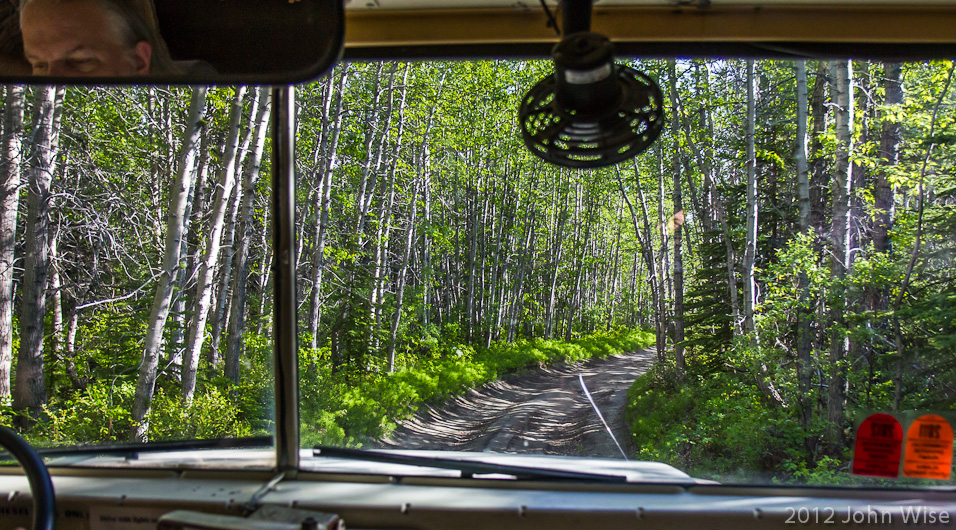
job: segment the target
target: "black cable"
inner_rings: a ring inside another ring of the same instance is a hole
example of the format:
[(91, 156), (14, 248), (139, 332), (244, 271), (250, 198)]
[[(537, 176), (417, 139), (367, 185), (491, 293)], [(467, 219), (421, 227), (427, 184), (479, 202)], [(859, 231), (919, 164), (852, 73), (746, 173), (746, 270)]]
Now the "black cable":
[(556, 20), (552, 13), (548, 7), (545, 0), (540, 0), (541, 5), (545, 12), (548, 20), (547, 27), (553, 28), (557, 36), (561, 36), (561, 32)]

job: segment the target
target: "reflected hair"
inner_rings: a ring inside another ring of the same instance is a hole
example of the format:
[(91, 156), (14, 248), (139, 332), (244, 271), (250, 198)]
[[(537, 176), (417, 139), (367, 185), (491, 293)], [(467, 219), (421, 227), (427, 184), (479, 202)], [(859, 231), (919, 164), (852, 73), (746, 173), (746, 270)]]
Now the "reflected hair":
[[(167, 49), (165, 42), (160, 35), (157, 18), (152, 0), (41, 0), (56, 3), (66, 3), (80, 1), (91, 1), (101, 6), (110, 18), (112, 22), (111, 26), (120, 33), (116, 36), (126, 45), (131, 48), (144, 41), (150, 44), (152, 50), (150, 62), (150, 74), (165, 74), (176, 73), (176, 69)], [(39, 0), (19, 0), (21, 12), (25, 6)]]

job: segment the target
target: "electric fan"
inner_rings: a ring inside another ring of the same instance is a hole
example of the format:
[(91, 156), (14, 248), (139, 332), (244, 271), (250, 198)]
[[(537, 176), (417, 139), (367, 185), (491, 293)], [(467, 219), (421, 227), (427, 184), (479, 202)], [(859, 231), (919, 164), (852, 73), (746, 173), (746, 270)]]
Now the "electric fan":
[(661, 89), (650, 77), (628, 66), (615, 64), (612, 43), (605, 36), (590, 32), (592, 0), (561, 0), (564, 38), (551, 50), (556, 72), (539, 82), (522, 98), (518, 117), (525, 145), (536, 155), (553, 164), (575, 168), (593, 168), (612, 165), (632, 157), (648, 148), (660, 134), (664, 118)]

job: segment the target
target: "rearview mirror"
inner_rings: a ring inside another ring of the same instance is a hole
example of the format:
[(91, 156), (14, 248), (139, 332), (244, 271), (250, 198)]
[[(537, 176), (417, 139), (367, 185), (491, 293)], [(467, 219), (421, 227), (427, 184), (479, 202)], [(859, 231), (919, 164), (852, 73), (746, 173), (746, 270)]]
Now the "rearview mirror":
[(206, 84), (246, 83), (263, 84), (287, 84), (315, 78), (329, 70), (341, 54), (344, 38), (344, 12), (342, 0), (121, 0), (0, 0), (0, 82), (38, 82), (103, 83), (160, 82)]

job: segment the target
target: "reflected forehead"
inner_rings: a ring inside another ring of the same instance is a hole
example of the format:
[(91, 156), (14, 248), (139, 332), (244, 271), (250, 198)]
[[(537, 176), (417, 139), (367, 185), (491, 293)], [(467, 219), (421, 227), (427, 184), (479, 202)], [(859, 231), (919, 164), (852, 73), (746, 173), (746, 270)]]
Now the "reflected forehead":
[[(101, 30), (111, 25), (110, 14), (109, 10), (99, 2), (95, 0), (28, 0), (21, 10), (20, 27), (33, 26), (67, 25), (90, 30)], [(91, 23), (95, 27), (90, 27)]]
[(21, 13), (20, 22), (25, 48), (33, 48), (50, 44), (54, 42), (74, 48), (110, 42), (115, 43), (122, 40), (106, 9), (94, 0), (28, 0)]

